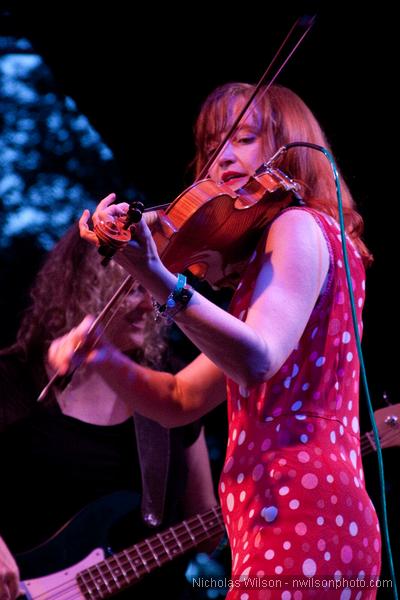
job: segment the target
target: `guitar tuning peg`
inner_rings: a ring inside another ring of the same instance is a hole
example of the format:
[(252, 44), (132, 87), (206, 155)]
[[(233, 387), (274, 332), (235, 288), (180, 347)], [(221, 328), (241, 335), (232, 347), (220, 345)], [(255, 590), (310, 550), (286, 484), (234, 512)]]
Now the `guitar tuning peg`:
[(392, 404), (389, 399), (387, 394), (385, 390), (382, 395), (382, 399), (384, 403), (388, 406), (392, 406)]

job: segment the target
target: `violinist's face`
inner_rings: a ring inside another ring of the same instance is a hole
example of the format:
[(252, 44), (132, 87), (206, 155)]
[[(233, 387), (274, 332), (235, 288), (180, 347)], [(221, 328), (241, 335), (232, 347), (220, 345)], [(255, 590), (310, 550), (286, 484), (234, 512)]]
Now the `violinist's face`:
[(249, 178), (264, 161), (262, 138), (257, 124), (249, 122), (242, 125), (220, 153), (209, 172), (210, 177), (218, 183), (222, 182), (235, 190), (245, 185)]
[(138, 288), (131, 292), (120, 308), (107, 329), (107, 336), (110, 341), (123, 352), (131, 351), (138, 348), (143, 347), (147, 326), (148, 319), (151, 318), (150, 313), (152, 310), (152, 302), (150, 296), (140, 285)]

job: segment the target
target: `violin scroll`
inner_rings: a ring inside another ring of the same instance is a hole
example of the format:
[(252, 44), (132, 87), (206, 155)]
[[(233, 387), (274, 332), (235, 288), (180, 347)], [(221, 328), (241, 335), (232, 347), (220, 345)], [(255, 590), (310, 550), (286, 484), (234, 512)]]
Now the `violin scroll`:
[(100, 243), (99, 252), (104, 258), (101, 263), (104, 267), (108, 264), (115, 252), (131, 240), (131, 227), (140, 221), (142, 217), (144, 209), (143, 203), (139, 201), (134, 201), (129, 204), (129, 208), (126, 216), (115, 219), (111, 219), (107, 221), (100, 221), (94, 225), (94, 231)]

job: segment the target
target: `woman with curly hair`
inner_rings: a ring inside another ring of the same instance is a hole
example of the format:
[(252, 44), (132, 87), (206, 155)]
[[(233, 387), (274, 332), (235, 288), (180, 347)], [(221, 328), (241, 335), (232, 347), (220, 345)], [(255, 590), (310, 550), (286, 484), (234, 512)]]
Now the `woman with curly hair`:
[[(132, 416), (130, 408), (102, 377), (101, 370), (80, 368), (67, 388), (61, 392), (56, 390), (43, 406), (35, 400), (51, 374), (45, 358), (51, 341), (78, 324), (85, 314), (98, 314), (125, 277), (123, 269), (113, 262), (104, 270), (96, 249), (81, 239), (76, 226), (69, 230), (50, 254), (38, 275), (31, 291), (32, 304), (25, 314), (14, 345), (0, 353), (1, 402), (0, 410), (3, 487), (0, 503), (0, 533), (13, 553), (24, 551), (43, 542), (86, 505), (116, 491), (129, 490), (138, 498), (144, 523), (158, 525), (181, 520), (186, 516), (202, 511), (215, 504), (215, 500), (204, 434), (199, 424), (170, 431), (139, 415)], [(139, 285), (135, 285), (115, 316), (107, 332), (109, 339), (126, 355), (151, 368), (169, 368), (165, 324), (155, 321), (150, 295)], [(0, 591), (14, 597), (17, 589), (18, 571), (13, 558), (0, 538)], [(149, 535), (144, 526), (137, 526), (139, 538)], [(175, 575), (178, 590), (183, 583), (183, 574), (180, 581)], [(143, 593), (149, 595), (149, 585), (144, 585)], [(140, 599), (140, 589), (134, 591)]]

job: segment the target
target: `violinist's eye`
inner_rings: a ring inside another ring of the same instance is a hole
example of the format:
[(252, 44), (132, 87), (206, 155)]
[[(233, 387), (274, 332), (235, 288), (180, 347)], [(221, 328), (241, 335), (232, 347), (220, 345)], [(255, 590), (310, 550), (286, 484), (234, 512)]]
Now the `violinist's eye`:
[(243, 145), (250, 144), (256, 141), (256, 136), (252, 135), (247, 135), (249, 136), (242, 136), (237, 139), (237, 142)]

